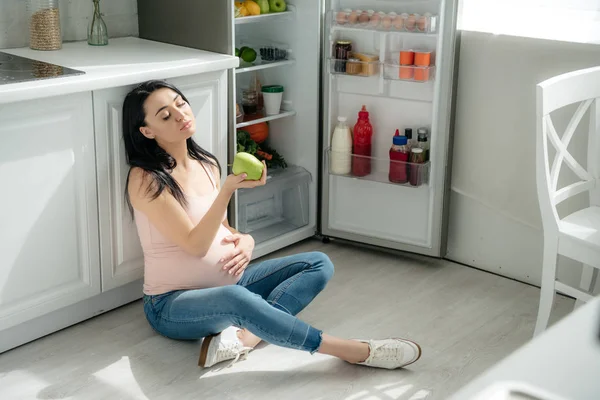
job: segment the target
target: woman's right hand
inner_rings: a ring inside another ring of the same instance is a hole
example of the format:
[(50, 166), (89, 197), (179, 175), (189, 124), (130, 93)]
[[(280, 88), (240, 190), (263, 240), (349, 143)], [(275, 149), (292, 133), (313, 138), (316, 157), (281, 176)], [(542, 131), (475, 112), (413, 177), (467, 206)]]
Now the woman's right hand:
[(237, 189), (252, 188), (265, 185), (267, 177), (267, 169), (266, 165), (264, 161), (262, 161), (264, 167), (261, 178), (258, 180), (245, 180), (247, 176), (244, 174), (236, 175), (232, 174), (228, 175), (221, 189), (233, 194)]

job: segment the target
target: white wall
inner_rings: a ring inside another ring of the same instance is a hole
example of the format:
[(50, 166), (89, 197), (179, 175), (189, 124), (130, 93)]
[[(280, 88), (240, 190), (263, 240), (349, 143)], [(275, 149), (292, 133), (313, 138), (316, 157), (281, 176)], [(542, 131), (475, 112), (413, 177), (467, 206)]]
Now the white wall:
[[(26, 7), (27, 0), (0, 0), (0, 48), (11, 48), (28, 46), (28, 17)], [(137, 0), (100, 0), (100, 6), (110, 37), (137, 36), (138, 32), (137, 11)], [(92, 0), (59, 0), (59, 9), (61, 17), (61, 27), (63, 35), (63, 41), (87, 40), (87, 32), (88, 19), (93, 13), (93, 5)]]
[[(600, 46), (470, 32), (462, 32), (454, 147), (448, 254), (449, 259), (537, 285), (541, 282), (542, 230), (535, 183), (535, 85), (543, 80), (562, 73), (592, 66), (600, 65)], [(571, 284), (578, 284), (581, 272), (580, 268), (565, 268), (570, 260), (561, 260), (560, 278)], [(568, 116), (560, 114), (557, 125), (564, 126), (568, 121)]]

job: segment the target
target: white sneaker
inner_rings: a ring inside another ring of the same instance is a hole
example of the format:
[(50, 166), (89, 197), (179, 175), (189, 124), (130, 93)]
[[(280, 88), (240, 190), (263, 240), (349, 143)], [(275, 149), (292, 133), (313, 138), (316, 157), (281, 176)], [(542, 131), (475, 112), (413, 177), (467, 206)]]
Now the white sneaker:
[(229, 367), (239, 360), (241, 356), (243, 360), (247, 355), (251, 348), (244, 347), (239, 340), (229, 340), (222, 338), (221, 334), (205, 337), (201, 346), (199, 361), (198, 365), (202, 367), (207, 368), (223, 361), (233, 360), (228, 367)]
[(365, 361), (357, 364), (373, 367), (389, 369), (394, 369), (404, 367), (417, 361), (421, 356), (422, 351), (420, 347), (417, 343), (407, 340), (393, 338), (395, 339), (369, 340), (357, 340), (361, 342), (368, 343), (370, 352), (368, 357)]

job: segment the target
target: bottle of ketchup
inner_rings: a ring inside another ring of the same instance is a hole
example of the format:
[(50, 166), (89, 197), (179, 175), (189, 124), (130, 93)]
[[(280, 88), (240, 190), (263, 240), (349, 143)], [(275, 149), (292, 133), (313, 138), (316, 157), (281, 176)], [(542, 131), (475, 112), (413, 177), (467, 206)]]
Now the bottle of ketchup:
[(353, 154), (360, 157), (352, 157), (352, 175), (361, 177), (371, 174), (371, 144), (373, 132), (372, 126), (369, 121), (369, 115), (364, 104), (358, 114), (358, 120), (354, 127), (353, 134)]

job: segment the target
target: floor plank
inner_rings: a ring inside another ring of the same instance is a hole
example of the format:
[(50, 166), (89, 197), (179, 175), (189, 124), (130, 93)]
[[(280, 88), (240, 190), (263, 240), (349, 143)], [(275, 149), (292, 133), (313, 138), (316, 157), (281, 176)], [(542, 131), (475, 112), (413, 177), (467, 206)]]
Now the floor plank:
[[(328, 254), (337, 267), (334, 277), (328, 286), (299, 317), (328, 333), (344, 337), (363, 338), (396, 336), (412, 338), (421, 344), (424, 352), (420, 361), (406, 369), (390, 371), (351, 365), (320, 354), (313, 355), (263, 344), (246, 359), (229, 368), (218, 366), (204, 370), (196, 366), (199, 343), (173, 341), (155, 334), (147, 324), (139, 301), (10, 351), (0, 356), (0, 399), (149, 399), (214, 399), (235, 400), (279, 398), (283, 399), (406, 400), (443, 399), (483, 371), (528, 341), (533, 333), (539, 293), (537, 288), (481, 271), (444, 261), (412, 255), (391, 254), (333, 242), (326, 245), (314, 240), (309, 240), (270, 256), (279, 256), (305, 251), (322, 251)], [(573, 300), (557, 296), (552, 323), (573, 310)]]

